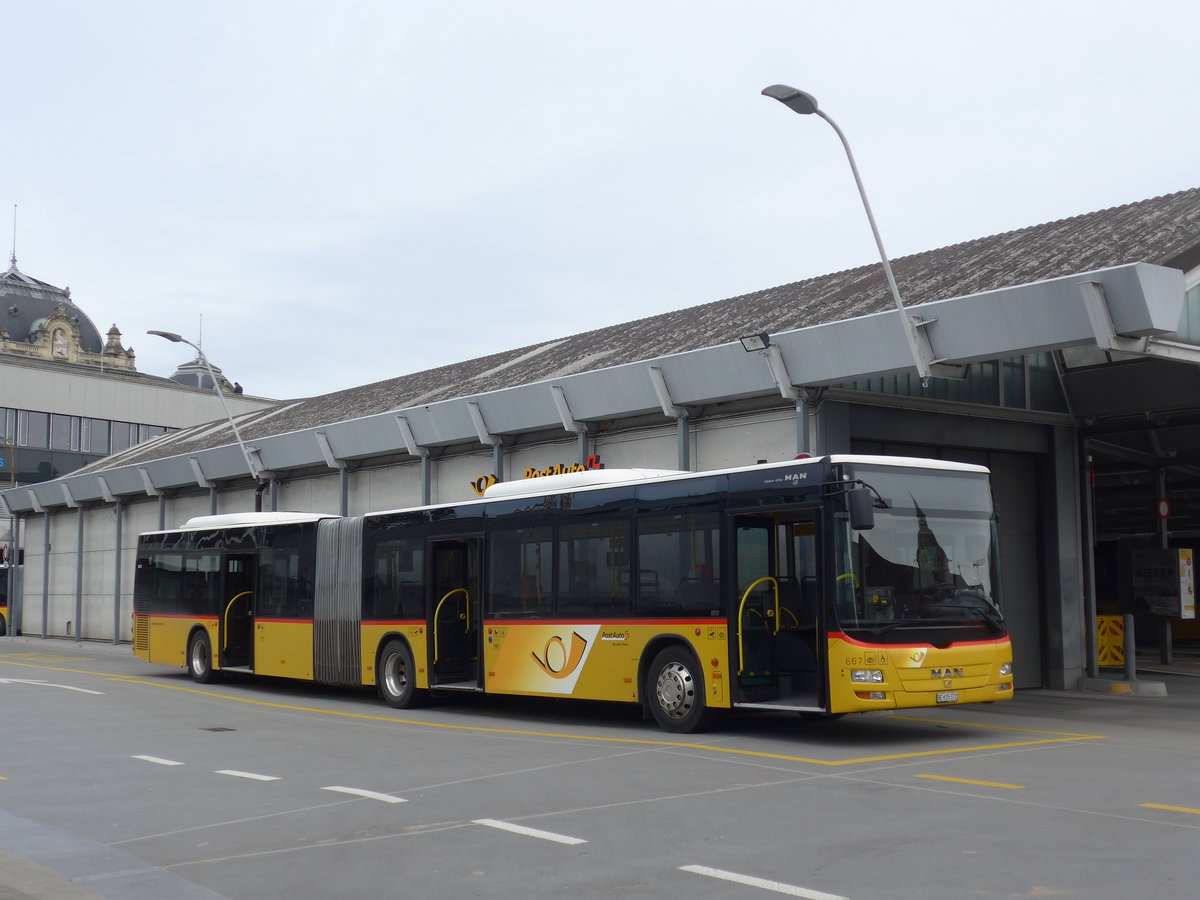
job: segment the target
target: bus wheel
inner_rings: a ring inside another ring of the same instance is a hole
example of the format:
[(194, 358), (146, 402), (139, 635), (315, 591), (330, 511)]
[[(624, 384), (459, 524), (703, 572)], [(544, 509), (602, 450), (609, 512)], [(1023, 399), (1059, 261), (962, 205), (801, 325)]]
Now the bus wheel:
[(213, 668), (211, 644), (207, 633), (198, 630), (189, 641), (187, 657), (187, 665), (189, 674), (195, 682), (205, 684), (214, 683), (220, 679), (220, 673)]
[(427, 696), (427, 692), (416, 688), (416, 669), (411, 651), (405, 642), (394, 640), (386, 645), (381, 653), (378, 668), (378, 687), (380, 695), (389, 706), (400, 709), (410, 708), (422, 705)]
[(652, 715), (663, 730), (676, 733), (689, 733), (701, 730), (711, 722), (712, 712), (705, 705), (703, 682), (698, 665), (691, 653), (678, 646), (666, 647), (656, 655), (648, 670), (645, 694)]

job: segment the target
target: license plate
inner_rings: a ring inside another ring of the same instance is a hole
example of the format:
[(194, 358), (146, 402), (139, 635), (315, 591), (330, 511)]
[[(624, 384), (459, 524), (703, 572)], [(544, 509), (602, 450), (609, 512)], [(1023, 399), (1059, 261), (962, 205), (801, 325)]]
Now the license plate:
[(946, 692), (939, 692), (936, 696), (936, 701), (938, 704), (947, 703), (954, 703), (958, 701), (958, 691), (948, 691)]

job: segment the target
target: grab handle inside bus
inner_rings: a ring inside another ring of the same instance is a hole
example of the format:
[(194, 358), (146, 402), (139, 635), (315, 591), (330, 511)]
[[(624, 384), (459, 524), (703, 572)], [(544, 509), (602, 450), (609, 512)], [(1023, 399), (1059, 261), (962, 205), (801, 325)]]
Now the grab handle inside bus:
[[(752, 593), (760, 584), (769, 583), (773, 586), (774, 596), (773, 634), (779, 634), (779, 609), (780, 605), (779, 592), (779, 583), (774, 577), (764, 576), (753, 582), (746, 590), (742, 596), (739, 606), (738, 615), (738, 643), (739, 665), (738, 672), (739, 676), (744, 672), (745, 658), (743, 635), (743, 619), (747, 603)], [(758, 611), (752, 609), (750, 610), (757, 613), (762, 617)]]
[(222, 643), (222, 649), (227, 651), (229, 639), (229, 629), (228, 622), (231, 608), (236, 601), (245, 596), (252, 595), (253, 591), (247, 590), (235, 595), (229, 602), (225, 608), (223, 620), (224, 639)]
[(447, 593), (436, 605), (433, 618), (434, 642), (434, 661), (439, 662), (439, 624), (438, 617), (442, 607), (450, 598), (460, 593), (464, 595), (466, 614), (465, 631), (470, 632), (470, 601), (469, 592), (464, 588), (457, 588)]

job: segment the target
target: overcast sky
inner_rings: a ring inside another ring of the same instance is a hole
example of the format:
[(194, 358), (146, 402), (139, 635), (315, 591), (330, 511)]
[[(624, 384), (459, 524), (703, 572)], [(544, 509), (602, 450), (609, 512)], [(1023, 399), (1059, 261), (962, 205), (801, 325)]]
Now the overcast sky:
[(845, 131), (855, 152), (889, 255), (898, 256), (1200, 185), (1200, 119), (1195, 106), (1200, 5), (1196, 0), (871, 2), (499, 0), (235, 0), (231, 2), (0, 0), (4, 131), (0, 171), (0, 234), (12, 245), (11, 205), (18, 204), (16, 252), (21, 271), (71, 291), (102, 332), (117, 323), (143, 372), (169, 376), (190, 354), (144, 332), (151, 327), (200, 338), (210, 359), (253, 395), (286, 398), (323, 393), (872, 262), (877, 256), (841, 147), (829, 126), (758, 95), (763, 86), (782, 81), (811, 92)]

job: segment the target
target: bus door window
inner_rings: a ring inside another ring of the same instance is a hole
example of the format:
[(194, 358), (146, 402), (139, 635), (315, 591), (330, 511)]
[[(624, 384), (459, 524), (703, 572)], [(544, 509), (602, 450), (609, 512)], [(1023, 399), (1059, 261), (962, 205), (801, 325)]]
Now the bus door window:
[(434, 674), (441, 681), (472, 681), (478, 678), (478, 645), (480, 609), (479, 598), (479, 539), (435, 541), (432, 545), (431, 611), (431, 639), (433, 643)]
[(775, 561), (776, 549), (773, 522), (767, 518), (739, 518), (736, 533), (736, 573), (734, 605), (738, 646), (737, 651), (739, 682), (743, 689), (752, 686), (769, 685), (773, 677), (773, 639), (778, 590)]
[(820, 612), (820, 592), (817, 567), (817, 537), (815, 515), (808, 513), (780, 520), (776, 529), (779, 589), (780, 593), (777, 628), (775, 639), (776, 666), (789, 694), (805, 705), (814, 705), (820, 688), (819, 660), (823, 658), (823, 633)]

